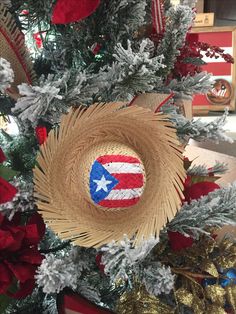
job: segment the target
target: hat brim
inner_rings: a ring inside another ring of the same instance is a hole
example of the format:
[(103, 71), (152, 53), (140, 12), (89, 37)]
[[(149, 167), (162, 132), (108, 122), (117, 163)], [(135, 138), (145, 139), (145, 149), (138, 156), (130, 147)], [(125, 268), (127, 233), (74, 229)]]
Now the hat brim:
[[(49, 133), (48, 140), (42, 145), (40, 154), (37, 160), (38, 164), (34, 171), (35, 193), (38, 207), (49, 226), (63, 239), (69, 239), (78, 245), (88, 247), (98, 247), (113, 240), (118, 241), (122, 239), (124, 234), (130, 237), (135, 237), (136, 244), (151, 235), (157, 236), (167, 221), (173, 218), (181, 204), (181, 200), (185, 173), (183, 165), (182, 148), (177, 140), (176, 132), (171, 123), (165, 115), (153, 113), (151, 110), (135, 106), (120, 109), (121, 103), (111, 103), (103, 105), (94, 105), (87, 108), (72, 109), (69, 114), (64, 116), (59, 130), (54, 130)], [(84, 193), (84, 184), (77, 175), (81, 172), (81, 161), (87, 149), (104, 142), (113, 142), (125, 144), (139, 155), (145, 168), (146, 178), (145, 189), (141, 198), (136, 205), (117, 211), (106, 211), (88, 201)]]

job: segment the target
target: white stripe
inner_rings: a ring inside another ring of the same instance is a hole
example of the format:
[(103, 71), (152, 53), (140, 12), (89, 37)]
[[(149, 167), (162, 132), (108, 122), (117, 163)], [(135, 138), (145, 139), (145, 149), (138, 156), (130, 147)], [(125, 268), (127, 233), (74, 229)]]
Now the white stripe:
[(155, 21), (156, 31), (158, 34), (159, 30), (160, 32), (158, 24), (157, 11), (157, 5), (155, 0), (153, 0), (154, 2), (154, 13)]
[(144, 170), (141, 164), (137, 163), (131, 163), (115, 162), (111, 162), (113, 163), (109, 163), (103, 164), (103, 166), (108, 172), (113, 173), (134, 173), (132, 174), (139, 173), (144, 173)]
[(109, 194), (105, 199), (106, 200), (126, 200), (136, 198), (141, 196), (143, 192), (143, 186), (142, 188), (128, 189), (112, 190)]
[(232, 83), (232, 76), (230, 75), (228, 76), (213, 76), (212, 75), (211, 80), (214, 81), (218, 79), (223, 79), (229, 82), (230, 83)]
[[(156, 31), (157, 33), (161, 33), (163, 27), (162, 23), (161, 8), (160, 0), (153, 0), (154, 2), (154, 13), (155, 11), (154, 15), (155, 19)], [(160, 27), (159, 29), (159, 24), (160, 22)], [(159, 23), (158, 22), (159, 20)]]
[[(204, 53), (205, 52), (200, 52), (205, 56), (203, 56), (202, 60), (207, 63), (214, 63), (212, 62), (216, 63), (214, 62), (219, 63), (225, 63), (226, 61), (221, 57), (217, 58), (219, 59), (213, 58), (211, 58), (204, 55)], [(233, 53), (233, 48), (231, 47), (222, 47), (222, 50), (223, 48), (225, 54), (230, 54), (232, 57)]]

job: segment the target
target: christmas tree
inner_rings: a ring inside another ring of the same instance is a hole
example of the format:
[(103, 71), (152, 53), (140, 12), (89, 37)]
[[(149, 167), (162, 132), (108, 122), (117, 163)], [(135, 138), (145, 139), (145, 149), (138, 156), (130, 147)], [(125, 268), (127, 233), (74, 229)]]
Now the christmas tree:
[(211, 167), (193, 166), (191, 161), (184, 157), (184, 149), (190, 140), (231, 141), (223, 130), (228, 112), (209, 124), (191, 118), (191, 99), (196, 94), (207, 93), (212, 85), (211, 75), (201, 70), (204, 54), (215, 58), (219, 56), (232, 63), (232, 58), (220, 49), (199, 42), (191, 35), (191, 27), (195, 17), (195, 0), (182, 0), (180, 5), (174, 6), (167, 0), (53, 0), (34, 1), (30, 0), (0, 0), (0, 113), (4, 123), (13, 118), (20, 131), (14, 136), (2, 128), (0, 138), (0, 311), (5, 314), (24, 313), (84, 313), (234, 313), (236, 309), (236, 242), (227, 235), (220, 242), (217, 237), (218, 230), (225, 225), (236, 225), (236, 185), (221, 187), (215, 182), (227, 169), (227, 165), (218, 162)]

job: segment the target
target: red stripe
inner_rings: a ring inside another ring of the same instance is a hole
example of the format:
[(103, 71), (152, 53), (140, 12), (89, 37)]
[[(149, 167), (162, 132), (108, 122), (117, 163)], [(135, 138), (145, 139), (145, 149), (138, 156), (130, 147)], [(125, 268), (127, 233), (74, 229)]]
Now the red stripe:
[(119, 200), (103, 200), (100, 202), (99, 203), (100, 206), (110, 208), (111, 208), (128, 207), (133, 205), (137, 203), (138, 202), (140, 198), (138, 196), (138, 198)]
[(161, 33), (161, 16), (160, 18), (161, 13), (159, 11), (159, 5), (158, 0), (153, 0), (154, 6), (154, 14), (155, 22), (155, 26), (157, 33)]
[(152, 0), (152, 13), (153, 27), (156, 31), (158, 34), (163, 33), (164, 29), (164, 15), (163, 11), (162, 4), (161, 0)]
[[(4, 29), (0, 28), (0, 31), (5, 38), (9, 45), (11, 47), (15, 54), (24, 71), (26, 76), (28, 80), (28, 83), (31, 84), (32, 84), (32, 81), (30, 76), (27, 70), (27, 68), (21, 56), (16, 48), (9, 37), (8, 36), (6, 32), (5, 33)], [(22, 36), (23, 38), (23, 33)]]
[(129, 106), (131, 106), (136, 99), (137, 99), (138, 95), (134, 96), (133, 98), (128, 105)]
[(134, 163), (140, 163), (139, 159), (136, 158), (131, 156), (119, 155), (104, 155), (106, 156), (101, 156), (96, 160), (100, 163), (103, 164), (115, 162), (119, 162)]
[(130, 174), (112, 174), (112, 176), (116, 178), (119, 182), (113, 189), (115, 190), (124, 189), (128, 189), (139, 188), (143, 186), (144, 182), (143, 178), (143, 174), (134, 174), (128, 173)]
[(216, 63), (218, 62), (211, 62), (213, 63), (209, 63), (203, 66), (202, 67), (203, 71), (208, 71), (206, 72), (211, 73), (215, 76), (224, 76), (231, 75), (231, 65), (230, 63), (222, 62)]
[(209, 103), (205, 95), (196, 95), (193, 100), (193, 106), (208, 106), (212, 104), (210, 103)]
[(174, 94), (174, 92), (172, 92), (168, 97), (159, 104), (155, 111), (156, 114), (160, 109), (166, 102), (172, 98), (173, 98)]
[(214, 46), (225, 47), (232, 47), (233, 41), (232, 36), (232, 32), (207, 32), (205, 33), (198, 33), (199, 36), (198, 39), (201, 43), (202, 42), (208, 43)]

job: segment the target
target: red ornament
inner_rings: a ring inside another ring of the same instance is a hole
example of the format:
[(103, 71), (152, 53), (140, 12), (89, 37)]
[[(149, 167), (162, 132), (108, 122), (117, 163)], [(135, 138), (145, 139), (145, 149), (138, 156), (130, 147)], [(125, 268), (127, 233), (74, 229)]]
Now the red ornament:
[(43, 43), (42, 38), (40, 34), (40, 32), (36, 32), (38, 33), (33, 34), (33, 37), (35, 41), (36, 45), (39, 49), (43, 47)]
[(52, 18), (52, 23), (55, 24), (66, 24), (74, 22), (77, 22), (91, 15), (97, 8), (100, 4), (100, 0), (58, 0), (54, 8)]
[(29, 10), (22, 10), (21, 13), (23, 15), (28, 15), (29, 14)]
[[(34, 278), (37, 267), (41, 264), (43, 257), (38, 250), (38, 244), (45, 232), (45, 225), (40, 215), (36, 213), (24, 224), (20, 224), (22, 217), (20, 213), (16, 214), (11, 221), (10, 221), (0, 213), (0, 294), (5, 294), (18, 299), (26, 297), (28, 294), (32, 293), (35, 283)], [(17, 280), (19, 288), (15, 294), (8, 291), (9, 287)]]
[(104, 272), (105, 267), (102, 263), (102, 254), (97, 254), (96, 257), (96, 263), (99, 269), (103, 274)]
[(191, 237), (187, 237), (182, 234), (178, 232), (170, 231), (168, 231), (168, 235), (170, 243), (171, 249), (174, 251), (179, 251), (183, 249), (185, 249), (192, 246), (193, 244), (193, 240)]
[(97, 55), (101, 49), (102, 47), (102, 45), (98, 43), (96, 43), (92, 45), (91, 50), (94, 55)]
[(41, 145), (46, 141), (47, 137), (47, 131), (46, 127), (42, 126), (37, 126), (35, 130), (37, 139), (39, 144)]
[(111, 314), (114, 313), (110, 311), (102, 308), (92, 303), (88, 300), (78, 294), (70, 292), (68, 292), (58, 298), (58, 310), (59, 314), (107, 314)]
[(203, 196), (207, 195), (217, 189), (220, 189), (220, 186), (217, 184), (213, 182), (198, 182), (186, 188), (184, 192), (185, 197), (185, 201), (190, 202), (192, 201), (190, 200), (196, 200)]

